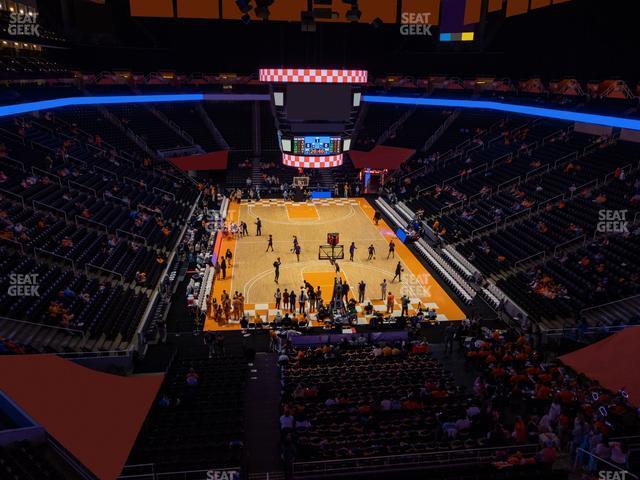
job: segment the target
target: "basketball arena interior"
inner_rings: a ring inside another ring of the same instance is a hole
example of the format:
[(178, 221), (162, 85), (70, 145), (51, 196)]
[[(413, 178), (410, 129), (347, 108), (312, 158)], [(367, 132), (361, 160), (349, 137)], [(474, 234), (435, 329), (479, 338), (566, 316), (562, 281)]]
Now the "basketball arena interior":
[(619, 0), (0, 0), (0, 480), (268, 480), (365, 479), (640, 480), (640, 471), (640, 144), (640, 78), (633, 2)]

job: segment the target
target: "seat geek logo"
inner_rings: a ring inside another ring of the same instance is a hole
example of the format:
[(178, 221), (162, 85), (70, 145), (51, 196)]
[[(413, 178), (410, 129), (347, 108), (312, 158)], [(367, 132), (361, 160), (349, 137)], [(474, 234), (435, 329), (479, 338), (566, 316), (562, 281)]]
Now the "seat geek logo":
[(35, 297), (39, 296), (39, 290), (38, 278), (39, 274), (19, 274), (11, 273), (9, 276), (9, 280), (8, 295), (14, 297)]
[(598, 474), (598, 479), (601, 480), (626, 480), (626, 471), (599, 471)]
[(9, 35), (16, 36), (29, 36), (36, 37), (40, 36), (39, 27), (37, 21), (38, 13), (25, 14), (16, 12), (10, 14), (8, 27), (7, 30)]
[(628, 210), (600, 210), (598, 213), (598, 221), (596, 228), (599, 233), (628, 233), (628, 227), (629, 223), (627, 217)]
[(206, 473), (206, 480), (240, 480), (240, 472), (232, 470), (208, 470)]
[(402, 12), (401, 17), (400, 34), (407, 36), (432, 36), (431, 29), (431, 25), (429, 21), (431, 14), (430, 12)]

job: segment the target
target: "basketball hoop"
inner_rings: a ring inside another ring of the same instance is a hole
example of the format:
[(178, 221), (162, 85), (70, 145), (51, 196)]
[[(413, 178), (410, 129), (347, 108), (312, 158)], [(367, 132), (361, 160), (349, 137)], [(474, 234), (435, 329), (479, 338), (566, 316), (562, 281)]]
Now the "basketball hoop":
[(302, 176), (300, 177), (293, 177), (293, 186), (299, 188), (304, 188), (308, 187), (309, 183), (309, 177), (307, 176)]

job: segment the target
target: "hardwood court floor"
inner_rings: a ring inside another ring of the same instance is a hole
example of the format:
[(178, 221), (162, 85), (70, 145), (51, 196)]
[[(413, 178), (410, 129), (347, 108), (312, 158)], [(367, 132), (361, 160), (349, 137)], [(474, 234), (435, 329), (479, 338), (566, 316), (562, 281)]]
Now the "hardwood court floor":
[[(304, 203), (286, 202), (282, 200), (264, 200), (257, 202), (230, 205), (227, 220), (237, 222), (243, 219), (249, 226), (250, 236), (236, 239), (224, 238), (221, 250), (222, 255), (229, 247), (233, 253), (233, 264), (227, 271), (227, 280), (215, 281), (212, 295), (219, 299), (222, 292), (242, 292), (245, 298), (245, 314), (272, 318), (275, 312), (274, 295), (276, 288), (299, 291), (305, 279), (315, 286), (320, 284), (325, 302), (330, 297), (334, 270), (329, 261), (318, 260), (319, 245), (326, 243), (327, 232), (338, 232), (345, 251), (345, 260), (338, 261), (343, 276), (357, 296), (357, 284), (363, 279), (367, 285), (365, 299), (371, 301), (376, 310), (387, 310), (381, 298), (380, 284), (385, 277), (389, 283), (388, 290), (397, 298), (393, 313), (400, 314), (400, 297), (406, 293), (411, 299), (410, 313), (419, 303), (437, 310), (440, 320), (459, 320), (465, 317), (462, 311), (394, 233), (383, 220), (376, 227), (372, 220), (374, 210), (365, 199), (350, 199), (319, 199)], [(239, 329), (237, 322), (221, 325), (209, 318), (204, 326), (206, 330)], [(399, 260), (404, 269), (401, 282), (390, 283)], [(279, 286), (275, 284), (273, 264), (277, 257), (281, 258)], [(301, 244), (300, 262), (292, 251), (294, 234)], [(388, 243), (393, 238), (396, 244), (395, 258), (387, 259)], [(357, 248), (353, 262), (349, 261), (348, 248), (353, 240)], [(367, 248), (372, 243), (376, 250), (376, 259), (368, 261)], [(274, 252), (266, 252), (268, 234), (273, 235)], [(255, 222), (258, 217), (262, 222), (262, 236), (256, 236)], [(364, 313), (360, 312), (361, 321), (365, 321)]]

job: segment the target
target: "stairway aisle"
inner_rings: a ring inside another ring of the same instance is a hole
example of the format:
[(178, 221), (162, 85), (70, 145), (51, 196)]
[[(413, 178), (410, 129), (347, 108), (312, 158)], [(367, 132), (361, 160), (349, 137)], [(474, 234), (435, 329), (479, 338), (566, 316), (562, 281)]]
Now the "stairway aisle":
[(273, 353), (257, 353), (253, 366), (250, 366), (249, 380), (246, 392), (245, 409), (245, 468), (251, 478), (266, 478), (267, 472), (271, 480), (282, 476), (282, 466), (280, 456), (279, 428), (280, 394), (281, 388), (279, 374), (277, 366), (277, 355)]
[(262, 186), (263, 181), (262, 177), (261, 160), (258, 156), (252, 160), (252, 173), (251, 171), (252, 185), (255, 186)]

